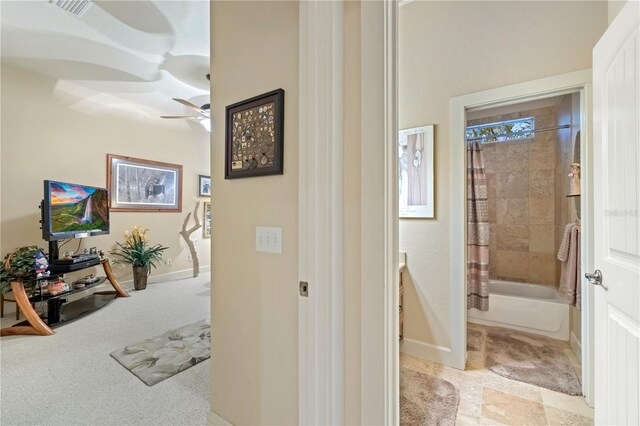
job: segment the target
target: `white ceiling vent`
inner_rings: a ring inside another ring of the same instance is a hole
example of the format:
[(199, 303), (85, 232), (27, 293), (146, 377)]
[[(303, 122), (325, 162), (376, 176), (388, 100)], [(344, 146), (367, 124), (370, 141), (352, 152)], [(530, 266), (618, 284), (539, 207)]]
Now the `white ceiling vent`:
[(77, 16), (82, 16), (90, 7), (92, 3), (88, 0), (50, 0), (50, 3), (59, 7)]

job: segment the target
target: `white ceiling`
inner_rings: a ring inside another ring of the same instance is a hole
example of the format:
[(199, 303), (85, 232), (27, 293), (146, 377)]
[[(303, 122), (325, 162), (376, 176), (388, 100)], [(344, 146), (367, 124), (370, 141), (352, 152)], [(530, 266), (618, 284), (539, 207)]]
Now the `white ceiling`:
[[(172, 97), (186, 99), (199, 106), (209, 102), (209, 84), (205, 76), (209, 71), (209, 0), (180, 1), (140, 0), (123, 1), (95, 0), (82, 16), (76, 16), (45, 0), (19, 1), (2, 0), (0, 5), (1, 23), (0, 55), (3, 63), (11, 64), (53, 77), (59, 81), (55, 88), (59, 95), (76, 99), (75, 107), (89, 113), (134, 113), (160, 120), (159, 115), (192, 115), (192, 111), (171, 100)], [(180, 125), (183, 120), (162, 120), (168, 125)]]

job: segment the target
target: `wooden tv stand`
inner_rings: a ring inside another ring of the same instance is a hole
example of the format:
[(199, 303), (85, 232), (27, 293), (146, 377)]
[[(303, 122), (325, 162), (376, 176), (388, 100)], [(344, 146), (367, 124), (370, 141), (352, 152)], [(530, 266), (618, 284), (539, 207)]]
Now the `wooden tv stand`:
[[(30, 299), (25, 290), (23, 283), (18, 281), (12, 281), (11, 286), (17, 305), (26, 317), (26, 321), (13, 326), (0, 329), (0, 336), (15, 335), (41, 335), (45, 336), (54, 334), (51, 326), (77, 319), (102, 307), (117, 297), (129, 297), (115, 277), (113, 273), (108, 259), (102, 259), (101, 262), (106, 276), (96, 283), (87, 285), (84, 289), (72, 290), (53, 296), (44, 296), (37, 300), (48, 301), (48, 313), (54, 317), (45, 320), (39, 316), (32, 305), (33, 298)], [(100, 284), (107, 279), (114, 289), (114, 291), (97, 292), (76, 301), (67, 303), (70, 310), (66, 312), (66, 318), (60, 315), (61, 298)]]

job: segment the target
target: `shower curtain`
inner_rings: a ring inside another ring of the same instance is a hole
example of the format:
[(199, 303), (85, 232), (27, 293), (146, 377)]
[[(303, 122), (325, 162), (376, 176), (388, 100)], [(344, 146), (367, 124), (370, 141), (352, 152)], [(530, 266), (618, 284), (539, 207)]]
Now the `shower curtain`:
[(489, 311), (489, 223), (487, 185), (483, 152), (479, 141), (467, 142), (467, 254), (468, 258), (467, 273), (467, 309), (476, 308), (482, 311)]

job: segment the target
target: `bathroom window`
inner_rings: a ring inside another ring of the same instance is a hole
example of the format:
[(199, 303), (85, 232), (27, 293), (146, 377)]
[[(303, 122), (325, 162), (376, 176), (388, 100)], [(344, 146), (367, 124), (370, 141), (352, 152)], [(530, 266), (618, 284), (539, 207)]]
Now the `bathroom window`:
[(478, 125), (470, 126), (466, 127), (466, 136), (467, 140), (477, 140), (484, 144), (527, 139), (534, 138), (534, 117), (528, 117), (511, 120), (508, 120)]

